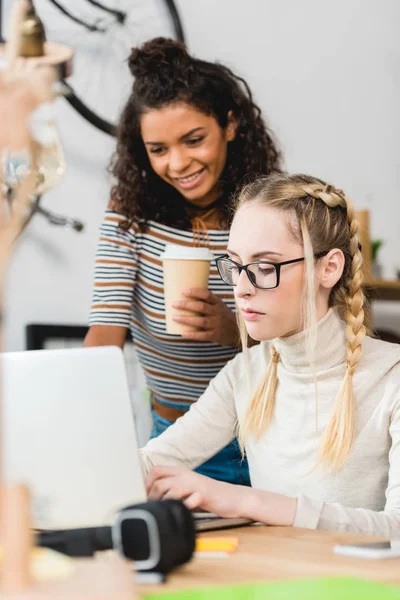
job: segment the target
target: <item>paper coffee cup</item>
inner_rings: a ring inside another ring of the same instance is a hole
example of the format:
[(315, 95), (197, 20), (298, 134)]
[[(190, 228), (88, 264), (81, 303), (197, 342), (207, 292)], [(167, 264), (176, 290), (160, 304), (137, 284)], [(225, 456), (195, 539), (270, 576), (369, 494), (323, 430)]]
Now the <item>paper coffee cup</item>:
[(197, 315), (198, 313), (177, 309), (172, 306), (174, 302), (180, 301), (188, 298), (182, 295), (183, 290), (191, 288), (199, 288), (208, 289), (208, 283), (210, 268), (210, 262), (215, 258), (208, 248), (188, 247), (172, 244), (167, 244), (164, 252), (160, 257), (163, 263), (165, 308), (166, 316), (166, 329), (167, 333), (180, 335), (183, 331), (193, 330), (194, 332), (197, 328), (186, 325), (173, 321), (173, 317), (179, 314), (186, 315)]

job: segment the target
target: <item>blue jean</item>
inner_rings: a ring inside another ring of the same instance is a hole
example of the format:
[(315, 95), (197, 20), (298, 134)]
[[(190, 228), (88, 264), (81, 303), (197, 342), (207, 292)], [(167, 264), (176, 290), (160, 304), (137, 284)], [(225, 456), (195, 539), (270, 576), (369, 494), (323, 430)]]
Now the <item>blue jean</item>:
[[(233, 440), (230, 444), (222, 449), (215, 455), (197, 468), (196, 472), (218, 480), (230, 483), (251, 486), (248, 466), (246, 458), (242, 459), (240, 449), (237, 440)], [(167, 429), (167, 428), (174, 423), (161, 417), (153, 410), (153, 427), (151, 433), (152, 438), (157, 437)]]

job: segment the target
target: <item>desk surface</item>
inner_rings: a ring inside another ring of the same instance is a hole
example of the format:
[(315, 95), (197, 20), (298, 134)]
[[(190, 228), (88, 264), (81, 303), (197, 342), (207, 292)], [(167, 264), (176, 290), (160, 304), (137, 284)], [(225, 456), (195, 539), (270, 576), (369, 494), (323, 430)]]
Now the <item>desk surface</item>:
[(400, 558), (377, 560), (345, 557), (333, 554), (332, 547), (338, 543), (346, 543), (376, 541), (380, 539), (350, 534), (285, 527), (252, 526), (225, 531), (204, 533), (201, 537), (224, 535), (230, 535), (239, 537), (239, 546), (237, 552), (226, 558), (216, 558), (212, 559), (196, 558), (171, 574), (166, 584), (157, 586), (149, 585), (139, 585), (139, 594), (161, 591), (168, 591), (188, 588), (203, 587), (208, 585), (231, 584), (271, 580), (328, 576), (351, 576), (400, 584)]

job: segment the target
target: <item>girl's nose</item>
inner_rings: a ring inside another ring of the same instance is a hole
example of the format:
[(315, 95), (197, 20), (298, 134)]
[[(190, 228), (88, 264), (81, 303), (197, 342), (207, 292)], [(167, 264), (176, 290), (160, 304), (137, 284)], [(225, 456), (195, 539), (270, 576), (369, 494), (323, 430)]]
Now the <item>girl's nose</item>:
[(169, 171), (171, 176), (178, 176), (182, 175), (189, 165), (190, 163), (190, 159), (187, 155), (184, 149), (176, 148), (170, 150), (169, 159)]
[(246, 272), (242, 270), (239, 276), (237, 283), (235, 287), (235, 295), (238, 297), (242, 297), (251, 296), (255, 294), (256, 289), (252, 284)]

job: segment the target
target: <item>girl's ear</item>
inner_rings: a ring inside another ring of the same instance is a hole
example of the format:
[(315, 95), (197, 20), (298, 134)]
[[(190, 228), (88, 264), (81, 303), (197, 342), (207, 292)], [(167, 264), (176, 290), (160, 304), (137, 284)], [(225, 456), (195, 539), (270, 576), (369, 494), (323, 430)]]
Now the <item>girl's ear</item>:
[(228, 113), (228, 122), (226, 128), (226, 141), (230, 142), (234, 140), (235, 139), (238, 125), (238, 121), (236, 116), (231, 109)]
[(345, 259), (342, 250), (338, 249), (332, 249), (326, 256), (320, 259), (320, 285), (327, 289), (332, 289), (342, 276), (345, 264)]

